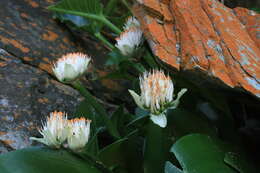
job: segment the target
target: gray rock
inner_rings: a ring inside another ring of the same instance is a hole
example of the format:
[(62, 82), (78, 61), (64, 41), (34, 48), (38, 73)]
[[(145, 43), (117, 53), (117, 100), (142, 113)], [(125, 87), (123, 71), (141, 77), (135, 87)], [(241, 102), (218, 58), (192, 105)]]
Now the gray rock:
[(70, 116), (75, 110), (76, 105), (80, 102), (81, 98), (77, 91), (70, 87), (60, 83), (51, 78), (46, 72), (23, 63), (22, 61), (1, 50), (0, 53), (0, 119), (1, 122), (0, 127), (0, 153), (12, 150), (26, 147), (31, 145), (33, 143), (29, 139), (30, 136), (40, 136), (37, 129), (41, 126), (41, 122), (45, 120), (49, 113), (55, 110), (62, 111), (66, 111)]

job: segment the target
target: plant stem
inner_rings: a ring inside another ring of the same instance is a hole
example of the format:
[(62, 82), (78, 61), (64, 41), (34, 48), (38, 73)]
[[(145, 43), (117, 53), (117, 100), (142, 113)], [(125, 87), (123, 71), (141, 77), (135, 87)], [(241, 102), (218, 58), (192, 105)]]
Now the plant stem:
[(108, 116), (108, 115), (102, 105), (99, 104), (95, 99), (83, 85), (80, 81), (76, 80), (78, 81), (73, 82), (72, 85), (75, 88), (83, 95), (88, 102), (102, 118), (103, 122), (106, 126), (109, 132), (113, 137), (118, 138), (120, 137), (119, 132), (116, 130)]
[(113, 45), (99, 32), (97, 32), (96, 31), (95, 36), (100, 40), (111, 49), (113, 50), (115, 48), (114, 45)]
[(108, 26), (111, 30), (117, 34), (120, 34), (121, 32), (121, 30), (107, 19), (101, 14), (97, 15), (96, 14), (92, 14), (81, 12), (69, 10), (62, 9), (51, 6), (51, 7), (47, 8), (50, 10), (62, 13), (70, 14), (78, 16), (81, 16), (89, 19), (96, 20), (103, 23)]
[(107, 18), (103, 16), (101, 20), (101, 22), (102, 22), (106, 25), (117, 34), (119, 35), (121, 32), (121, 30), (107, 19)]

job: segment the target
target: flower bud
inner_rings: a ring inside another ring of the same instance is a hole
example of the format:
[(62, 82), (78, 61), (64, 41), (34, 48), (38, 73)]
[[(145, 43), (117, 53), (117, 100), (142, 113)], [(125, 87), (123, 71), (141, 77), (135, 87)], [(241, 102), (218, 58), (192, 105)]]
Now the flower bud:
[(91, 120), (87, 120), (84, 118), (77, 118), (69, 121), (69, 126), (68, 143), (68, 147), (72, 150), (77, 152), (82, 150), (85, 146), (87, 143), (89, 139), (90, 133), (90, 126)]
[(117, 43), (116, 44), (115, 46), (119, 49), (122, 54), (126, 56), (128, 55), (132, 55), (137, 48), (141, 45), (143, 39), (142, 38), (142, 31), (138, 28), (130, 28), (130, 29), (123, 32), (120, 36), (121, 37), (116, 38)]
[(85, 73), (87, 69), (88, 65), (90, 61), (91, 60), (89, 56), (82, 53), (69, 53), (67, 54), (62, 56), (53, 66), (53, 71), (58, 80), (64, 83), (71, 82), (75, 80)]
[(123, 27), (124, 31), (128, 30), (132, 28), (140, 28), (140, 23), (139, 22), (135, 17), (131, 16), (127, 19), (127, 20)]

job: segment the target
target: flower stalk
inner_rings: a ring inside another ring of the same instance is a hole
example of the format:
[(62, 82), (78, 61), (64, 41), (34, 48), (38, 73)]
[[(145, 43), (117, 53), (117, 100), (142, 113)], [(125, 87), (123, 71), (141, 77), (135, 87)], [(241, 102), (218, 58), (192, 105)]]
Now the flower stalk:
[(90, 93), (83, 85), (79, 80), (72, 82), (72, 86), (80, 92), (86, 99), (89, 103), (102, 118), (103, 122), (106, 126), (108, 129), (108, 130), (113, 137), (118, 138), (120, 137), (119, 133), (114, 127), (105, 110), (95, 99)]
[(111, 49), (113, 50), (115, 48), (113, 44), (111, 44), (100, 32), (96, 32), (98, 33), (95, 33), (95, 37), (99, 39), (100, 40)]

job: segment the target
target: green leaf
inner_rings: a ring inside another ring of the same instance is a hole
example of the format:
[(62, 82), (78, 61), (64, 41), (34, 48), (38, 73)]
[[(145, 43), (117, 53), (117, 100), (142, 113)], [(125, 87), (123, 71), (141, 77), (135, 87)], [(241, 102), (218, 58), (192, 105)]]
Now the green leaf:
[(12, 152), (0, 155), (0, 167), (1, 173), (47, 173), (45, 172), (52, 173), (59, 173), (57, 172), (66, 173), (102, 173), (99, 170), (87, 162), (66, 151), (62, 150), (53, 150), (45, 148), (38, 148), (30, 148), (19, 150)]
[(250, 8), (250, 10), (252, 10), (258, 13), (260, 13), (260, 8), (258, 7), (253, 7), (255, 8)]
[[(74, 13), (83, 14), (78, 16), (88, 17), (89, 15), (91, 19), (91, 16), (101, 15), (102, 13), (102, 9), (101, 2), (98, 0), (92, 1), (94, 0), (62, 0), (56, 4), (48, 7), (49, 10), (51, 10), (59, 12), (71, 14)], [(72, 15), (76, 15), (78, 14), (74, 14)]]
[(165, 173), (183, 173), (183, 171), (178, 168), (170, 162), (168, 160), (165, 165)]
[(254, 169), (252, 165), (247, 162), (246, 161), (242, 156), (236, 153), (232, 152), (227, 152), (225, 155), (224, 161), (229, 165), (241, 173), (256, 173), (256, 169), (255, 168)]
[(98, 140), (98, 134), (103, 131), (104, 131), (104, 128), (101, 128), (101, 127), (95, 130), (95, 134), (92, 136), (91, 137), (87, 144), (86, 143), (85, 150), (90, 157), (91, 155), (91, 157), (96, 159), (96, 157), (99, 151)]
[(118, 131), (122, 131), (122, 130), (124, 127), (125, 117), (126, 119), (125, 115), (126, 116), (124, 113), (124, 108), (121, 104), (121, 106), (119, 106), (117, 110), (112, 114), (111, 119), (112, 123), (114, 126)]
[[(49, 6), (48, 9), (56, 12), (69, 14), (79, 16), (85, 17), (85, 18), (97, 21), (102, 23), (105, 24), (112, 29), (115, 33), (120, 34), (121, 30), (119, 29), (108, 20), (104, 17), (103, 13), (103, 9), (99, 0), (63, 0), (61, 1), (55, 5)], [(99, 28), (101, 27), (97, 27), (97, 30), (101, 29)], [(96, 26), (98, 25), (94, 25), (92, 26)]]
[(103, 163), (108, 167), (117, 166), (125, 167), (127, 165), (125, 165), (124, 150), (124, 146), (127, 140), (127, 138), (123, 138), (109, 145), (104, 148), (99, 152), (98, 156)]
[(77, 107), (76, 112), (73, 114), (76, 115), (78, 117), (84, 117), (88, 119), (92, 120), (90, 134), (91, 132), (91, 138), (89, 142), (87, 144), (86, 149), (89, 153), (90, 155), (94, 155), (98, 153), (99, 149), (98, 144), (98, 140), (97, 135), (105, 125), (100, 115), (99, 117), (98, 115), (94, 108), (84, 99)]
[(145, 55), (143, 57), (144, 59), (151, 68), (158, 68), (158, 66), (154, 59), (154, 58), (148, 50), (146, 50)]
[(144, 173), (156, 173), (163, 172), (164, 170), (165, 162), (167, 158), (168, 147), (166, 145), (166, 136), (164, 132), (164, 128), (162, 128), (155, 124), (150, 120), (147, 127), (146, 139), (145, 140), (144, 159)]
[(91, 21), (87, 19), (80, 16), (77, 16), (68, 14), (54, 13), (54, 17), (55, 19), (59, 19), (60, 21), (69, 25), (70, 26), (75, 28), (76, 29), (83, 29), (88, 27), (89, 25), (90, 27)]
[(217, 141), (210, 137), (205, 135), (197, 134), (192, 134), (183, 137), (176, 142), (172, 147), (171, 150), (175, 155), (177, 159), (181, 165), (185, 173), (233, 173), (237, 172), (235, 171), (227, 165), (224, 162), (225, 152), (221, 150), (219, 146), (217, 145)]

